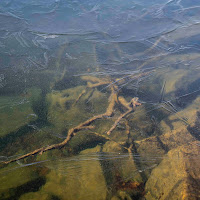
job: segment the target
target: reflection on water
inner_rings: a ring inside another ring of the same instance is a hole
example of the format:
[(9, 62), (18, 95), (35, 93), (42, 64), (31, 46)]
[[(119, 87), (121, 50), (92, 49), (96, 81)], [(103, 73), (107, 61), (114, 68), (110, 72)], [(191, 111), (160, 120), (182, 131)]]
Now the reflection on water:
[(200, 1), (178, 0), (124, 1), (120, 0), (108, 1), (91, 0), (81, 1), (48, 0), (43, 1), (7, 0), (1, 0), (0, 5), (0, 163), (0, 199), (81, 199), (186, 199), (198, 199), (200, 195), (199, 181), (200, 123), (200, 86), (200, 55), (200, 32)]

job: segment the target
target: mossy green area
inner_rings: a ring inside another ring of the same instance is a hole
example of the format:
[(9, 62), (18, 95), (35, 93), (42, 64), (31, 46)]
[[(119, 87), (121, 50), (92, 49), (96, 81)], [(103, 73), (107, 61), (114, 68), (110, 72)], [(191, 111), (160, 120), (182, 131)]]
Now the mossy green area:
[(60, 91), (56, 91), (47, 95), (48, 102), (50, 102), (50, 104), (48, 112), (48, 116), (49, 122), (55, 126), (55, 132), (61, 133), (68, 129), (73, 127), (93, 116), (99, 113), (104, 113), (106, 109), (107, 105), (107, 100), (106, 102), (105, 94), (101, 93), (97, 90), (93, 91), (92, 90), (87, 93), (81, 100), (81, 101), (74, 105), (74, 103), (80, 94), (86, 88), (83, 86), (79, 86), (77, 87)]
[[(20, 95), (16, 96), (1, 96), (0, 105), (1, 105), (0, 110), (1, 108), (0, 117), (0, 137), (3, 137), (12, 132), (19, 129), (21, 127), (28, 124), (29, 122), (37, 120), (40, 116), (41, 114), (39, 110), (40, 109), (38, 105), (36, 104), (41, 104), (42, 99), (41, 98), (41, 89), (39, 88), (32, 88), (27, 90), (25, 94)], [(41, 106), (44, 107), (44, 105)]]
[[(46, 184), (40, 188), (40, 190), (36, 193), (28, 193), (20, 197), (20, 199), (37, 199), (39, 196), (48, 195), (49, 197), (54, 196), (58, 199), (92, 199), (96, 196), (96, 199), (105, 199), (106, 195), (106, 185), (105, 181), (99, 161), (79, 161), (77, 164), (77, 161), (70, 161), (68, 164), (67, 160), (65, 161), (59, 161), (48, 164), (53, 168), (50, 173), (46, 176)], [(79, 174), (79, 176), (75, 175)]]
[[(197, 135), (188, 131), (182, 119), (187, 115), (187, 122), (196, 127), (197, 112), (199, 109), (199, 97), (195, 98), (190, 105), (185, 105), (185, 108), (175, 113), (169, 113), (162, 107), (140, 105), (136, 111), (126, 117), (131, 132), (127, 137), (126, 128), (126, 120), (122, 119), (117, 126), (108, 139), (106, 133), (124, 110), (124, 108), (116, 104), (112, 117), (104, 119), (100, 119), (92, 123), (94, 130), (85, 130), (81, 131), (74, 136), (67, 146), (62, 149), (54, 150), (22, 160), (0, 169), (2, 186), (0, 189), (1, 199), (21, 199), (19, 200), (31, 199), (35, 200), (39, 198), (45, 200), (58, 199), (62, 200), (69, 199), (140, 199), (144, 198), (151, 199), (160, 194), (160, 188), (157, 193), (152, 192), (151, 185), (153, 180), (152, 176), (159, 176), (156, 170), (158, 165), (162, 177), (162, 161), (163, 157), (171, 150), (178, 148), (180, 146), (197, 140)], [(65, 139), (69, 130), (86, 120), (96, 115), (105, 113), (109, 103), (109, 88), (104, 91), (100, 88), (88, 88), (88, 82), (87, 85), (80, 85), (65, 89), (48, 91), (43, 89), (34, 88), (30, 88), (27, 92), (25, 97), (5, 97), (1, 99), (3, 107), (1, 114), (1, 121), (2, 135), (1, 140), (5, 143), (1, 146), (2, 160), (10, 159), (4, 156), (16, 156), (25, 154), (38, 148), (61, 142)], [(174, 93), (174, 88), (167, 84), (166, 87), (166, 94)], [(121, 91), (119, 95), (126, 96), (126, 100), (130, 100), (131, 96), (127, 96), (126, 91)], [(127, 149), (132, 141), (134, 145), (131, 154)], [(89, 79), (93, 85), (98, 79), (88, 77), (82, 79)], [(184, 77), (185, 71), (181, 76), (180, 72), (174, 72), (174, 76)], [(18, 104), (12, 102), (20, 102), (24, 98), (26, 102)], [(151, 91), (158, 90), (152, 86)], [(187, 192), (182, 195), (189, 195)], [(184, 187), (184, 183), (180, 188)]]
[(26, 192), (34, 192), (38, 190), (41, 186), (41, 185), (45, 184), (46, 180), (45, 175), (47, 174), (48, 170), (42, 169), (42, 170), (37, 167), (32, 166), (28, 167), (24, 167), (15, 165), (7, 168), (3, 169), (0, 170), (1, 176), (0, 198), (3, 199), (17, 199)]
[[(26, 101), (24, 98), (18, 97), (12, 98), (14, 97), (1, 97), (1, 105), (3, 105), (5, 106), (2, 106), (0, 116), (0, 136), (2, 137), (9, 133), (26, 124), (28, 124), (26, 123), (32, 119), (30, 118), (34, 119), (33, 111), (32, 111), (30, 102)], [(24, 101), (26, 102), (21, 102)]]
[[(87, 35), (47, 35), (36, 33), (39, 40), (37, 50), (30, 48), (30, 53), (34, 54), (30, 64), (30, 56), (26, 59), (14, 59), (9, 62), (11, 66), (16, 60), (17, 69), (3, 70), (0, 83), (0, 199), (5, 200), (94, 200), (146, 200), (156, 199), (171, 200), (177, 199), (194, 200), (199, 198), (200, 173), (199, 168), (200, 99), (199, 95), (200, 88), (199, 53), (191, 50), (170, 51), (163, 37), (156, 37), (151, 41), (136, 41), (115, 43), (93, 42), (97, 36), (92, 34)], [(20, 157), (38, 149), (41, 150), (35, 154), (8, 164), (4, 162)], [(49, 50), (44, 46), (45, 52), (39, 48), (45, 42), (57, 38)], [(60, 144), (69, 136), (71, 130), (73, 134), (64, 146), (54, 147), (44, 153), (44, 149)], [(99, 34), (103, 41), (111, 37), (103, 33)], [(179, 31), (176, 36), (170, 36), (171, 40), (181, 38)], [(95, 119), (81, 128), (80, 125), (90, 119)], [(16, 39), (10, 41), (11, 45), (16, 46)], [(155, 38), (155, 42), (152, 47), (148, 46)], [(100, 8), (96, 5), (91, 13)], [(7, 84), (3, 85), (5, 75)], [(127, 115), (123, 116), (130, 108), (131, 110)], [(20, 36), (15, 36), (22, 42)], [(61, 2), (56, 1), (56, 6)], [(167, 54), (162, 50), (167, 49)], [(83, 5), (82, 9), (87, 13)], [(86, 36), (87, 40), (82, 41)]]
[[(170, 163), (171, 168), (178, 167), (178, 162), (174, 164), (169, 152), (178, 151), (182, 152), (181, 147), (190, 152), (188, 144), (197, 144), (198, 136), (199, 98), (196, 94), (192, 97), (178, 110), (171, 112), (167, 110), (170, 105), (159, 106), (156, 91), (161, 90), (163, 83), (149, 87), (147, 82), (142, 85), (141, 90), (146, 90), (155, 95), (155, 103), (148, 105), (143, 104), (139, 106), (131, 113), (120, 121), (110, 135), (106, 134), (126, 108), (117, 102), (113, 109), (113, 114), (109, 117), (99, 119), (91, 123), (94, 128), (79, 131), (64, 148), (47, 151), (10, 164), (6, 166), (2, 165), (0, 171), (2, 185), (0, 189), (1, 199), (10, 199), (31, 200), (41, 199), (48, 200), (57, 199), (61, 200), (80, 199), (147, 199), (176, 197), (179, 191), (185, 190), (181, 195), (186, 197), (197, 191), (196, 186), (192, 183), (192, 189), (186, 190), (188, 179), (184, 177), (176, 177), (172, 179), (180, 186), (170, 185), (163, 190), (156, 182), (155, 177), (162, 177), (168, 181), (163, 168)], [(54, 82), (49, 82), (50, 87), (39, 88), (35, 87), (29, 88), (24, 97), (18, 96), (14, 97), (4, 96), (1, 100), (2, 107), (1, 118), (1, 160), (8, 160), (33, 151), (38, 148), (60, 143), (65, 139), (70, 129), (95, 116), (106, 112), (110, 102), (110, 87), (105, 89), (106, 85), (98, 86), (98, 84), (108, 80), (90, 76), (82, 76), (77, 84), (61, 89)], [(188, 71), (173, 71), (173, 79), (177, 78), (178, 82), (171, 85), (167, 82), (164, 99), (169, 95), (174, 95), (179, 87), (182, 80), (185, 84), (185, 77)], [(119, 95), (124, 96), (126, 101), (130, 101), (132, 96), (125, 90), (120, 90)], [(182, 89), (186, 91), (193, 83), (186, 84)], [(186, 154), (181, 154), (185, 163), (194, 161), (185, 159)], [(189, 169), (180, 167), (183, 174)], [(191, 173), (197, 169), (189, 167)], [(62, 83), (63, 77), (55, 82)], [(24, 100), (21, 104), (14, 103), (19, 101)], [(175, 190), (175, 193), (170, 193), (169, 190)], [(151, 187), (157, 188), (155, 192)], [(97, 83), (97, 88), (92, 86)], [(161, 181), (161, 185), (166, 184)], [(131, 144), (132, 148), (128, 150)]]

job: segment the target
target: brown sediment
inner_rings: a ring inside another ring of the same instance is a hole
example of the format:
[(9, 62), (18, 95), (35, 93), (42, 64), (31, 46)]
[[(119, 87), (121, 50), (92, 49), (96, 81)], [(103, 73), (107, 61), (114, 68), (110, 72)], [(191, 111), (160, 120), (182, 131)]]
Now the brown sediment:
[(134, 181), (124, 181), (119, 174), (116, 174), (116, 186), (117, 190), (135, 190), (141, 193), (142, 195), (144, 191), (144, 185), (145, 184)]
[(130, 127), (127, 120), (125, 120), (124, 124), (125, 122), (126, 132), (126, 133), (129, 138), (130, 134)]
[(111, 130), (107, 131), (107, 135), (110, 135), (111, 133), (116, 127), (120, 121), (120, 120), (133, 111), (132, 108), (130, 109), (126, 112), (118, 117), (118, 118), (110, 129)]
[[(128, 151), (128, 152), (131, 156), (131, 153), (132, 155), (133, 143), (129, 146)], [(132, 158), (133, 157), (131, 157), (131, 158)]]
[(118, 98), (119, 103), (125, 107), (125, 108), (129, 109), (130, 107), (130, 103), (126, 101), (124, 97), (120, 96)]
[(121, 120), (123, 118), (133, 111), (135, 110), (133, 109), (137, 106), (141, 105), (142, 104), (138, 102), (138, 98), (136, 97), (132, 99), (129, 104), (129, 108), (127, 104), (124, 104), (124, 101), (122, 105), (124, 105), (127, 109), (128, 107), (128, 111), (127, 111), (119, 116), (112, 127), (110, 129), (107, 133), (109, 136), (111, 133), (116, 127)]

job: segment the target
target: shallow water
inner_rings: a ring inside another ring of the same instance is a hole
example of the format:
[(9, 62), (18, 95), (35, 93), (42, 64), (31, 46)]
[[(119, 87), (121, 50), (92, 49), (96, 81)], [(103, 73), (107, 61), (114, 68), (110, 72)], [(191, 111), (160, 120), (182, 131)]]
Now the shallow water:
[[(30, 1), (20, 0), (1, 0), (0, 5), (0, 158), (1, 164), (0, 175), (0, 199), (148, 199), (198, 199), (200, 189), (199, 150), (200, 84), (200, 2), (196, 0), (153, 0), (149, 1), (139, 0), (129, 1), (115, 0), (110, 1), (88, 0), (84, 1), (74, 0), (67, 1), (61, 0)], [(73, 135), (64, 145), (60, 145), (67, 137), (73, 128)], [(20, 157), (38, 149), (37, 153), (32, 154), (23, 159)], [(134, 97), (138, 97), (136, 104), (130, 102)], [(87, 119), (94, 119), (88, 123)], [(14, 161), (8, 165), (4, 163)], [(130, 109), (129, 113), (125, 114)]]

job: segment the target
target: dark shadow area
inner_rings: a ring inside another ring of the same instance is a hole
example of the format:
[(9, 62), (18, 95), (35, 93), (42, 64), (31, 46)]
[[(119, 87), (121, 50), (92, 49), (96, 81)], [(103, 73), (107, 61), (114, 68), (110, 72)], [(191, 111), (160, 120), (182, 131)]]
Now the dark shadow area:
[[(40, 187), (46, 183), (46, 181), (45, 177), (40, 177), (36, 179), (28, 182), (22, 185), (15, 188), (12, 188), (8, 189), (8, 192), (4, 192), (0, 194), (0, 199), (3, 200), (17, 200), (21, 197), (20, 196), (26, 193), (33, 192), (37, 192), (40, 188)], [(10, 194), (9, 195), (9, 197), (5, 197), (8, 195), (6, 193)]]
[(53, 89), (58, 90), (63, 90), (78, 86), (79, 85), (86, 85), (86, 81), (83, 81), (79, 76), (75, 76), (65, 75), (63, 79), (56, 82)]
[(198, 140), (200, 141), (200, 113), (198, 110), (197, 115), (197, 116), (194, 126), (188, 126), (187, 129), (191, 134), (192, 135)]
[(48, 104), (46, 100), (46, 96), (47, 90), (43, 90), (39, 98), (35, 100), (33, 100), (32, 104), (32, 108), (34, 112), (38, 117), (35, 121), (32, 121), (25, 125), (21, 127), (17, 130), (9, 133), (6, 135), (2, 137), (0, 137), (0, 151), (2, 151), (8, 144), (12, 144), (17, 139), (22, 136), (26, 136), (24, 135), (29, 134), (34, 131), (35, 131), (34, 126), (38, 127), (39, 129), (46, 126), (50, 125), (47, 118), (48, 116)]

